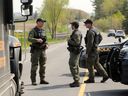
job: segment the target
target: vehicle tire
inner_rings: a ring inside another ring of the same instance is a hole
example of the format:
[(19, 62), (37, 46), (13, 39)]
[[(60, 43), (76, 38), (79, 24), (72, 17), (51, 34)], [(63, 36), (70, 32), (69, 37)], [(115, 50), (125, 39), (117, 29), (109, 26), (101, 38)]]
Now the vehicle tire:
[(16, 96), (21, 96), (20, 92), (19, 89), (20, 91), (19, 80), (19, 75), (20, 77), (19, 72), (19, 66), (18, 65), (20, 64), (15, 64), (17, 63), (13, 61), (10, 62), (11, 64), (10, 63), (11, 67), (11, 73), (15, 74), (14, 79), (16, 83), (17, 87), (17, 92)]
[(118, 48), (114, 48), (116, 47), (112, 48), (112, 49), (109, 54), (107, 60), (107, 70), (110, 78), (115, 82), (119, 82), (120, 80), (120, 65), (118, 57), (119, 58), (120, 49)]
[(82, 50), (80, 54), (79, 63), (79, 67), (82, 68), (87, 68), (85, 57), (86, 58), (85, 56), (86, 52), (85, 50)]
[(15, 81), (13, 80), (15, 79), (11, 79), (11, 96), (16, 96), (17, 92), (16, 93), (17, 89), (17, 86)]
[(19, 70), (20, 74), (19, 72), (20, 76), (19, 78), (21, 78), (22, 75), (23, 65), (22, 63), (19, 63)]
[(121, 37), (124, 39), (125, 39), (125, 36)]

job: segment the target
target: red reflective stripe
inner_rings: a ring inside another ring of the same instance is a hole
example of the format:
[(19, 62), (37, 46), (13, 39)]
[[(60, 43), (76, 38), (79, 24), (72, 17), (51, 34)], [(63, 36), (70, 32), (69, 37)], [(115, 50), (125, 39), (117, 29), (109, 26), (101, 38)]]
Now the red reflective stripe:
[(3, 68), (5, 66), (6, 62), (6, 58), (4, 57), (0, 57), (0, 68)]
[(5, 50), (4, 45), (4, 41), (0, 41), (0, 51), (4, 51)]

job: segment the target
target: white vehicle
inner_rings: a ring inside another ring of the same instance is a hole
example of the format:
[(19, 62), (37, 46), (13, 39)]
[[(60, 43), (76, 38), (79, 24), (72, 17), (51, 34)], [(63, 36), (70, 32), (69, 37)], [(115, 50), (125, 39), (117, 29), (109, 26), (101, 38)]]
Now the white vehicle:
[[(0, 96), (21, 96), (23, 90), (22, 84), (20, 78), (22, 71), (22, 64), (18, 61), (21, 61), (21, 45), (19, 41), (16, 37), (12, 36), (9, 35), (9, 32), (13, 30), (12, 25), (13, 27), (14, 23), (24, 21), (24, 22), (27, 21), (29, 15), (31, 15), (32, 11), (29, 11), (33, 9), (32, 8), (31, 6), (32, 0), (21, 0), (22, 5), (21, 6), (22, 15), (27, 18), (24, 19), (26, 20), (15, 21), (13, 17), (13, 0), (0, 0)], [(22, 13), (27, 10), (27, 12), (30, 12), (27, 15)]]
[(108, 37), (112, 37), (111, 36), (115, 37), (115, 33), (116, 34), (114, 29), (109, 29), (108, 32)]
[(122, 30), (116, 30), (115, 38), (122, 37), (124, 40), (125, 36), (125, 32)]

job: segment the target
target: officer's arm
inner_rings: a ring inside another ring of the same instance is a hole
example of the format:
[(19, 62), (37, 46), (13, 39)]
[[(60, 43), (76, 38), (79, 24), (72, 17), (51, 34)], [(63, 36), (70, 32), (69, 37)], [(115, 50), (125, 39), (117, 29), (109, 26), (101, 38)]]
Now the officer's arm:
[(45, 44), (48, 44), (47, 37), (46, 35), (45, 37), (45, 41), (46, 39)]
[(78, 34), (74, 34), (72, 38), (70, 38), (68, 42), (72, 45), (77, 46), (81, 43), (80, 42), (81, 36)]
[(87, 39), (87, 43), (86, 54), (90, 54), (93, 46), (94, 40), (94, 36), (93, 32), (89, 32), (88, 35)]
[(34, 31), (32, 31), (34, 30), (30, 31), (28, 37), (28, 41), (32, 43), (36, 43), (37, 41), (35, 37), (34, 39)]
[(45, 42), (45, 44), (48, 44), (47, 37), (45, 31), (43, 29), (42, 35), (43, 37), (42, 38)]

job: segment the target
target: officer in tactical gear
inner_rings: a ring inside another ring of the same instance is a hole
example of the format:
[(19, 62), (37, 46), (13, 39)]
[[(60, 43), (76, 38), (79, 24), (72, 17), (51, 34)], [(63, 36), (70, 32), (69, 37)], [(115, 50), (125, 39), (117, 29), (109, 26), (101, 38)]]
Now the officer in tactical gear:
[(101, 83), (104, 83), (107, 79), (108, 81), (108, 75), (104, 68), (102, 66), (99, 62), (99, 59), (98, 46), (94, 46), (98, 44), (95, 44), (95, 36), (97, 31), (93, 26), (93, 22), (89, 19), (87, 19), (84, 23), (87, 29), (88, 27), (89, 31), (88, 29), (85, 39), (86, 49), (86, 63), (88, 67), (89, 73), (89, 79), (86, 81), (83, 82), (88, 83), (93, 83), (95, 82), (94, 77), (95, 76), (94, 67), (95, 67), (97, 71), (98, 71), (101, 76), (103, 76), (103, 80), (102, 78)]
[(79, 72), (79, 68), (78, 64), (80, 52), (81, 51), (81, 47), (79, 46), (81, 46), (82, 36), (81, 32), (78, 30), (79, 26), (79, 23), (77, 22), (72, 22), (71, 25), (73, 31), (68, 41), (68, 48), (66, 49), (68, 49), (70, 53), (69, 64), (70, 70), (74, 80), (74, 82), (68, 85), (71, 87), (79, 87), (80, 86), (79, 79), (80, 81)]
[(47, 21), (45, 20), (40, 19), (42, 18), (38, 18), (36, 22), (36, 24), (35, 28), (34, 28), (29, 32), (28, 41), (32, 43), (30, 46), (31, 48), (30, 52), (31, 54), (31, 64), (32, 62), (31, 67), (31, 74), (30, 78), (31, 78), (32, 85), (37, 85), (36, 80), (36, 73), (38, 66), (38, 62), (39, 64), (39, 70), (40, 80), (40, 84), (49, 84), (48, 82), (44, 80), (45, 78), (45, 67), (46, 61), (47, 57), (46, 59), (46, 54), (45, 52), (48, 47), (47, 40), (45, 33), (45, 31), (41, 28), (43, 27), (45, 22)]

